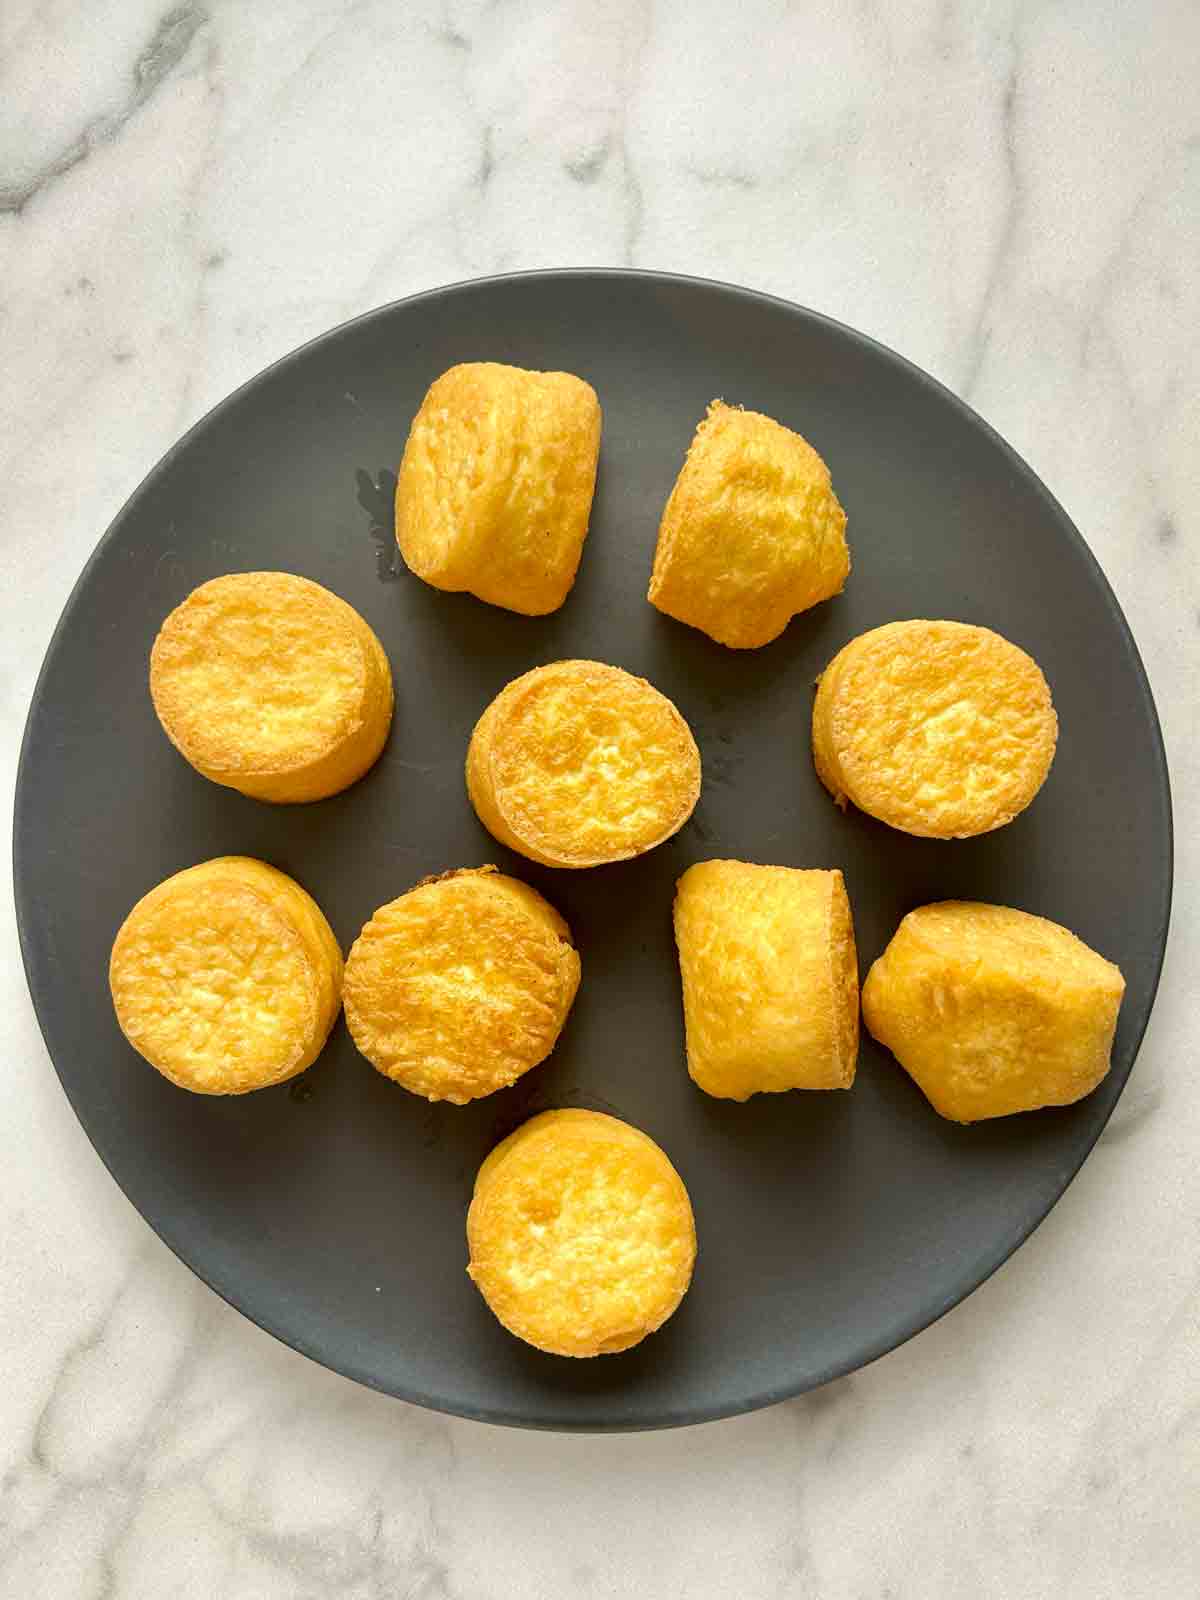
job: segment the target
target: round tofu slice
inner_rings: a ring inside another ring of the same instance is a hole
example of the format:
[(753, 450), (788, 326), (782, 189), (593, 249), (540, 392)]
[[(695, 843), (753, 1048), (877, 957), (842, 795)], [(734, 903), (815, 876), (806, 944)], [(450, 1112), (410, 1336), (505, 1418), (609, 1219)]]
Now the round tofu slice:
[(566, 868), (585, 868), (630, 858), (652, 849), (678, 831), (691, 815), (701, 791), (700, 755), (687, 724), (673, 703), (643, 679), (599, 662), (571, 660), (537, 668), (510, 683), (483, 713), (471, 737), (466, 768), (469, 796), (482, 822), (499, 842), (541, 864)]
[(533, 371), (495, 363), (470, 363), (452, 367), (432, 384), (412, 424), (396, 482), (396, 539), (409, 570), (437, 589), (468, 592), (487, 602), (526, 615), (548, 614), (561, 606), (574, 582), (588, 528), (599, 454), (602, 415), (594, 389), (570, 373)]
[(566, 924), (550, 904), (529, 886), (488, 867), (457, 871), (425, 882), (379, 909), (363, 929), (347, 957), (344, 1010), (355, 1045), (382, 1074), (424, 1098), (463, 1104), (506, 1087), (552, 1052), (576, 995), (582, 970)]
[(842, 872), (758, 865), (732, 860), (711, 860), (691, 866), (678, 883), (674, 917), (682, 980), (688, 1071), (697, 1085), (710, 1095), (742, 1101), (759, 1092), (850, 1088), (854, 1081), (858, 1047), (858, 971), (852, 918)]
[(110, 961), (110, 985), (118, 1023), (131, 1045), (163, 1075), (182, 1088), (209, 1094), (242, 1093), (279, 1083), (305, 1070), (317, 1058), (340, 1010), (343, 966), (337, 941), (319, 907), (295, 881), (264, 862), (231, 855), (199, 864), (165, 880), (135, 904), (118, 933)]
[(549, 1111), (530, 1120), (496, 1148), (480, 1167), (468, 1216), (469, 1273), (496, 1317), (511, 1333), (542, 1350), (564, 1356), (589, 1357), (628, 1349), (661, 1326), (677, 1308), (691, 1280), (696, 1250), (695, 1220), (685, 1185), (665, 1153), (647, 1135), (614, 1117), (585, 1110)]
[(287, 572), (253, 572), (221, 576), (198, 587), (166, 618), (151, 650), (150, 687), (155, 709), (165, 732), (186, 760), (205, 777), (256, 799), (280, 803), (308, 802), (337, 793), (361, 777), (376, 760), (388, 735), (394, 706), (389, 662), (375, 633), (352, 607), (319, 584)]
[(963, 1123), (1077, 1101), (1092, 1091), (1108, 1073), (1112, 1041), (1125, 985), (1120, 970), (1063, 927), (1037, 916), (998, 905), (952, 901), (928, 905), (909, 913), (869, 973), (863, 989), (863, 1016), (870, 1033), (891, 1051), (941, 1116)]
[(1057, 720), (1046, 679), (1030, 655), (990, 629), (953, 621), (914, 620), (890, 623), (854, 638), (834, 658), (820, 678), (813, 711), (812, 738), (817, 775), (841, 807), (849, 801), (878, 820), (912, 835), (963, 839), (1006, 825), (1031, 803), (1049, 772), (1057, 741)]
[(659, 610), (710, 635), (715, 641), (737, 649), (761, 647), (782, 633), (793, 616), (842, 591), (851, 567), (845, 534), (846, 516), (833, 490), (827, 464), (802, 436), (763, 414), (732, 407), (715, 400), (699, 426), (662, 515), (648, 599)]

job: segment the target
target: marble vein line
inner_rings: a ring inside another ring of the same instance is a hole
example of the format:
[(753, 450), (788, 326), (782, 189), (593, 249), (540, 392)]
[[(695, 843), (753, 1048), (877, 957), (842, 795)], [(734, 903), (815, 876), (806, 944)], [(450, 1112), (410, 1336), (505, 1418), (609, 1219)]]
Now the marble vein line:
[(30, 200), (85, 161), (97, 147), (113, 142), (140, 108), (147, 103), (187, 53), (197, 33), (208, 20), (208, 12), (190, 2), (173, 8), (165, 14), (132, 67), (129, 95), (117, 111), (90, 120), (75, 139), (21, 183), (0, 184), (0, 215), (21, 215)]
[(964, 373), (958, 387), (961, 396), (968, 400), (977, 386), (990, 342), (992, 315), (1005, 283), (1024, 211), (1024, 197), (1017, 145), (1016, 125), (1019, 90), (1019, 46), (1015, 27), (1010, 42), (1010, 63), (1001, 99), (1001, 139), (1006, 178), (1004, 218), (989, 269), (978, 311), (966, 342), (966, 359)]
[(617, 135), (615, 143), (620, 159), (620, 175), (625, 211), (623, 238), (623, 259), (625, 266), (635, 266), (644, 228), (646, 207), (644, 189), (632, 156), (629, 123), (632, 110), (637, 101), (645, 75), (644, 59), (651, 28), (651, 7), (644, 3), (632, 34), (629, 59), (619, 106)]
[[(23, 1547), (44, 1537), (46, 1527), (66, 1503), (86, 1489), (103, 1492), (110, 1503), (102, 1545), (97, 1560), (101, 1599), (118, 1593), (116, 1558), (142, 1503), (154, 1453), (177, 1424), (177, 1403), (190, 1381), (200, 1359), (205, 1339), (219, 1315), (215, 1300), (211, 1305), (198, 1295), (196, 1315), (191, 1332), (175, 1360), (165, 1391), (135, 1436), (123, 1463), (96, 1465), (80, 1473), (56, 1464), (49, 1440), (56, 1410), (80, 1363), (103, 1347), (112, 1323), (138, 1275), (150, 1269), (155, 1259), (155, 1250), (147, 1244), (140, 1249), (92, 1325), (65, 1349), (47, 1388), (46, 1396), (34, 1424), (26, 1461), (30, 1467), (49, 1476), (54, 1488), (45, 1507), (26, 1530), (8, 1539), (0, 1557), (0, 1575)], [(18, 1465), (6, 1477), (0, 1489), (6, 1494), (12, 1489), (20, 1469)]]
[(613, 143), (611, 134), (606, 134), (593, 148), (577, 158), (567, 160), (563, 165), (568, 176), (585, 187), (595, 183), (601, 175), (612, 153)]

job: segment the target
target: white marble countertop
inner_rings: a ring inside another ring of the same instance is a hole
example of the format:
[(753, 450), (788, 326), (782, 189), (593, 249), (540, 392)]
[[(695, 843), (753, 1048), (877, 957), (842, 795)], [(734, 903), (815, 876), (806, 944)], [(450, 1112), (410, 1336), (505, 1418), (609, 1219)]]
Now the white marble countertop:
[(407, 292), (481, 273), (541, 265), (636, 264), (739, 280), (824, 310), (888, 342), (966, 396), (1033, 463), (1084, 530), (1126, 610), (1154, 684), (1173, 770), (1178, 846), (1176, 918), (1159, 1000), (1135, 1074), (1105, 1137), (1045, 1226), (977, 1295), (907, 1347), (827, 1390), (757, 1415), (673, 1434), (594, 1438), (529, 1435), (450, 1420), (368, 1393), (294, 1355), (227, 1308), (161, 1246), (99, 1165), (50, 1069), (25, 990), (5, 884), (0, 1059), (5, 1154), (0, 1166), (0, 1593), (22, 1600), (169, 1596), (230, 1600), (675, 1595), (881, 1600), (1040, 1596), (1161, 1600), (1200, 1593), (1200, 1082), (1196, 1029), (1200, 635), (1200, 15), (1192, 1), (748, 4), (331, 0), (163, 5), (162, 0), (9, 0), (0, 10), (0, 708), (6, 795), (31, 687), (56, 616), (88, 552), (124, 499), (180, 432), (236, 384), (310, 335)]

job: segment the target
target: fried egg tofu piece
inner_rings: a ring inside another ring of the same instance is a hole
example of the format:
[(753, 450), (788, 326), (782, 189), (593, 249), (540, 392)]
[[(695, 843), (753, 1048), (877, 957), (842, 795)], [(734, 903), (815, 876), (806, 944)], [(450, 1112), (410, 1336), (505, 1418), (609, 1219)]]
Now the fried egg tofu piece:
[(491, 362), (456, 365), (433, 382), (412, 424), (398, 475), (395, 502), (396, 539), (409, 570), (437, 589), (469, 592), (484, 601), (525, 615), (542, 615), (560, 608), (573, 585), (587, 533), (598, 462), (602, 415), (595, 391), (582, 379), (566, 372), (539, 372)]
[(662, 515), (648, 598), (657, 609), (704, 632), (721, 644), (737, 649), (759, 648), (781, 634), (793, 616), (842, 591), (851, 567), (845, 534), (846, 516), (834, 492), (826, 463), (804, 438), (767, 416), (714, 401), (698, 428)]
[(870, 1033), (893, 1054), (941, 1116), (962, 1124), (1076, 1101), (1094, 1090), (1109, 1071), (1111, 1047), (1125, 986), (1121, 971), (1066, 929), (1044, 918), (999, 905), (947, 900), (910, 911), (870, 971), (863, 988), (863, 1016)]
[(340, 1011), (343, 971), (341, 952), (329, 924), (312, 898), (291, 878), (262, 861), (226, 855), (173, 874), (137, 902), (118, 931), (110, 961), (110, 989), (119, 1026), (132, 1047), (178, 1087), (205, 1094), (238, 1094), (280, 1083), (304, 1071), (317, 1058)]
[(841, 871), (750, 864), (735, 860), (710, 860), (691, 866), (679, 880), (673, 916), (682, 980), (688, 1072), (699, 1087), (712, 1096), (744, 1101), (754, 1093), (849, 1088), (854, 1082), (858, 1048), (858, 970), (852, 917)]
[(911, 620), (889, 623), (854, 638), (836, 655), (820, 678), (813, 709), (812, 740), (817, 775), (840, 807), (848, 801), (875, 818), (908, 834), (937, 838), (966, 838), (1009, 824), (1033, 800), (1049, 772), (1057, 741), (1057, 720), (1046, 679), (1031, 656), (988, 628), (952, 621)]
[(589, 1110), (549, 1111), (533, 1118), (493, 1150), (479, 1170), (468, 1215), (469, 1274), (500, 1323), (514, 1335), (548, 1353), (583, 1358), (626, 1350), (660, 1327), (679, 1306), (692, 1278), (697, 1238), (691, 1204), (684, 1183), (663, 1150), (650, 1137), (617, 1118)]
[(565, 921), (535, 889), (488, 866), (448, 873), (422, 883), (376, 911), (350, 950), (345, 973), (345, 1011), (353, 1041), (376, 1069), (414, 1094), (460, 1105), (508, 1086), (552, 1053), (580, 983), (581, 965)]
[(482, 823), (499, 842), (541, 864), (564, 868), (585, 868), (630, 858), (654, 848), (679, 830), (691, 815), (701, 791), (700, 755), (688, 725), (674, 704), (645, 680), (595, 661), (567, 660), (534, 669), (508, 684), (480, 717), (470, 740), (466, 769), (469, 797)]
[(222, 576), (198, 586), (165, 620), (151, 651), (150, 688), (155, 710), (167, 736), (184, 757), (204, 777), (256, 799), (278, 803), (309, 802), (335, 794), (359, 779), (374, 764), (387, 738), (394, 706), (389, 661), (375, 633), (352, 607), (319, 584), (287, 572), (251, 572)]

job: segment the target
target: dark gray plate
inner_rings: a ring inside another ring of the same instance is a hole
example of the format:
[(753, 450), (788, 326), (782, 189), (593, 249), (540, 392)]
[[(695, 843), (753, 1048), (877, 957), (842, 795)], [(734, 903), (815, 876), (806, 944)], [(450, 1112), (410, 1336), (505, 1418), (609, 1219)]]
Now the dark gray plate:
[[(765, 1405), (858, 1367), (924, 1327), (975, 1288), (1044, 1218), (1092, 1146), (1124, 1085), (1147, 1021), (1164, 950), (1171, 883), (1170, 794), (1156, 714), (1135, 645), (1104, 576), (1061, 508), (1001, 439), (946, 390), (889, 351), (846, 328), (777, 300), (699, 281), (615, 271), (505, 277), (441, 290), (372, 313), (289, 356), (219, 406), (152, 473), (102, 540), (65, 609), (33, 696), (18, 781), (14, 843), (18, 913), (30, 988), (50, 1052), (76, 1113), (117, 1182), (165, 1241), (223, 1297), (294, 1348), (379, 1390), (465, 1416), (545, 1427), (622, 1429), (686, 1423)], [(536, 884), (568, 917), (583, 957), (583, 989), (555, 1056), (509, 1091), (463, 1109), (424, 1104), (373, 1073), (339, 1024), (322, 1059), (298, 1084), (227, 1101), (188, 1096), (161, 1080), (121, 1039), (105, 982), (111, 938), (133, 901), (170, 872), (226, 851), (267, 858), (313, 892), (346, 947), (375, 907), (430, 872), (492, 860)], [(689, 862), (715, 855), (846, 871), (864, 972), (908, 908), (945, 896), (996, 900), (1058, 919), (1121, 966), (1129, 982), (1109, 1079), (1077, 1107), (963, 1129), (939, 1120), (894, 1062), (866, 1038), (853, 1093), (769, 1095), (742, 1106), (706, 1098), (687, 1079), (670, 913), (674, 881)], [(564, 1104), (616, 1112), (659, 1139), (685, 1177), (695, 1204), (701, 1252), (692, 1291), (667, 1327), (632, 1352), (583, 1363), (537, 1354), (495, 1324), (465, 1275), (464, 1217), (475, 1169), (494, 1142), (533, 1111)], [(325, 583), (364, 613), (390, 652), (398, 695), (394, 734), (374, 772), (344, 795), (309, 807), (271, 808), (205, 782), (174, 753), (155, 721), (146, 687), (148, 649), (163, 616), (197, 583), (230, 570), (286, 568)], [(811, 770), (809, 719), (813, 677), (860, 630), (903, 617), (955, 617), (995, 627), (1033, 653), (1050, 678), (1062, 728), (1051, 777), (1031, 809), (1001, 832), (960, 844), (919, 841), (832, 806)], [(605, 416), (598, 494), (579, 581), (559, 614), (533, 621), (427, 587), (400, 569), (391, 534), (391, 475), (425, 386), (452, 363), (477, 357), (582, 373), (598, 388)], [(482, 831), (466, 800), (461, 765), (473, 720), (509, 678), (563, 656), (600, 658), (645, 675), (680, 705), (704, 755), (704, 793), (691, 824), (648, 858), (608, 869), (558, 875), (511, 856)], [(772, 647), (736, 654), (657, 614), (644, 600), (659, 514), (698, 418), (716, 394), (800, 428), (826, 457), (847, 512), (855, 567), (844, 596), (799, 618)]]

